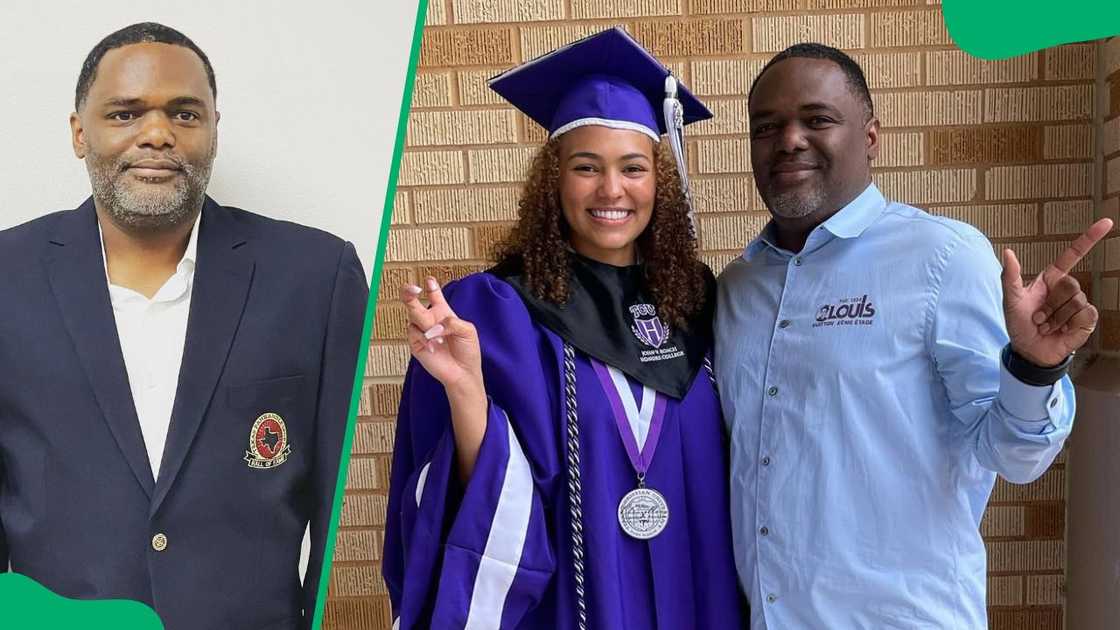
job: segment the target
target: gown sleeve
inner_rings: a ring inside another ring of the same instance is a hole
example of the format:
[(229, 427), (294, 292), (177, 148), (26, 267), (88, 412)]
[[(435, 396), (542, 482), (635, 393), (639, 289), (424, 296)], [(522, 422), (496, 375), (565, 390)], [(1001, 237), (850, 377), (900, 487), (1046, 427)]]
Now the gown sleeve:
[(395, 628), (512, 628), (539, 602), (555, 570), (555, 554), (550, 541), (547, 506), (559, 472), (555, 405), (547, 343), (511, 287), (491, 276), (478, 274), (446, 287), (445, 295), (458, 316), (475, 324), (480, 336), (484, 380), (489, 398), (487, 425), (472, 477), (461, 487), (456, 472), (456, 455), (447, 400), (442, 386), (414, 361), (409, 365), (398, 416), (382, 568), (392, 602)]

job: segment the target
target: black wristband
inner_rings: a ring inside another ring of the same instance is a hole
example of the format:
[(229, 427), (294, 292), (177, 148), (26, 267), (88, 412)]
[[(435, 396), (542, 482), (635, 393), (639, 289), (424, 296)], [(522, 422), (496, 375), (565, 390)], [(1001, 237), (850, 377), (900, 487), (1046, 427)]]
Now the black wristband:
[(1008, 344), (1001, 353), (1001, 359), (1008, 372), (1018, 380), (1028, 385), (1035, 386), (1049, 386), (1060, 380), (1065, 376), (1072, 361), (1073, 355), (1069, 355), (1058, 365), (1051, 367), (1042, 367), (1033, 363), (1019, 354)]

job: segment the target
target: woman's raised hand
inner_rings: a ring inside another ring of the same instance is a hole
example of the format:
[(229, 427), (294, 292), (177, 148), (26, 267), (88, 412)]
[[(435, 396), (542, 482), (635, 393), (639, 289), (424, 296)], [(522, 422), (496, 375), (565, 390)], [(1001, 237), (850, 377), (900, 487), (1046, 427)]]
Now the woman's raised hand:
[[(450, 395), (483, 392), (480, 345), (476, 329), (471, 323), (458, 318), (446, 301), (436, 278), (430, 277), (425, 280), (426, 289), (410, 284), (402, 287), (401, 298), (407, 310), (409, 322), (408, 331), (408, 341), (412, 355), (430, 374), (444, 385)], [(418, 297), (426, 290), (429, 303), (426, 308)]]

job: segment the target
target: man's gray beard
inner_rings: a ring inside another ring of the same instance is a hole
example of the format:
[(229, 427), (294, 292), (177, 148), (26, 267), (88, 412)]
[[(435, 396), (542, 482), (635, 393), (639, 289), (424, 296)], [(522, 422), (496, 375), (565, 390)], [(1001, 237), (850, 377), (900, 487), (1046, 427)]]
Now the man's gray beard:
[(183, 176), (176, 178), (174, 187), (170, 192), (155, 186), (129, 185), (124, 182), (127, 174), (124, 169), (127, 160), (105, 158), (91, 151), (85, 161), (90, 178), (93, 195), (99, 207), (106, 211), (117, 225), (146, 231), (157, 231), (182, 224), (201, 208), (211, 172), (213, 153), (202, 166), (181, 161)]
[(825, 199), (825, 194), (819, 187), (813, 187), (810, 191), (802, 192), (796, 190), (779, 193), (766, 199), (768, 209), (774, 214), (781, 217), (790, 219), (801, 218), (811, 215), (823, 206)]

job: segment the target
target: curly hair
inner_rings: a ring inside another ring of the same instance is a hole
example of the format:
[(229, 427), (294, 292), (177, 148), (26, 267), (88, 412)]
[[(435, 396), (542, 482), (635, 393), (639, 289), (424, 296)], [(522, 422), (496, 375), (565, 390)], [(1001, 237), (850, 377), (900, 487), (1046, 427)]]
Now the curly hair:
[[(673, 158), (664, 142), (657, 146), (655, 160), (656, 194), (650, 222), (635, 242), (643, 263), (648, 288), (662, 319), (684, 329), (689, 318), (704, 308), (706, 299), (705, 268), (698, 258), (696, 241), (690, 234), (687, 204)], [(572, 257), (568, 244), (570, 229), (564, 217), (559, 194), (560, 171), (559, 142), (555, 138), (544, 145), (533, 158), (519, 202), (519, 219), (511, 234), (494, 249), (494, 256), (500, 264), (515, 258), (521, 258), (525, 283), (538, 297), (560, 305), (568, 301)]]

